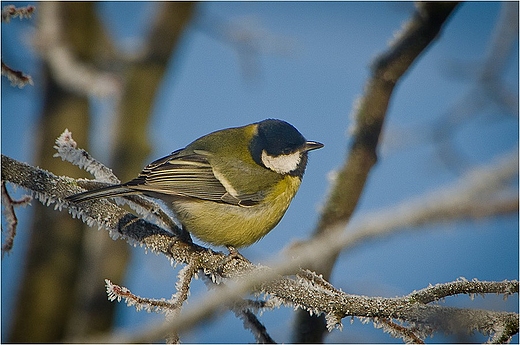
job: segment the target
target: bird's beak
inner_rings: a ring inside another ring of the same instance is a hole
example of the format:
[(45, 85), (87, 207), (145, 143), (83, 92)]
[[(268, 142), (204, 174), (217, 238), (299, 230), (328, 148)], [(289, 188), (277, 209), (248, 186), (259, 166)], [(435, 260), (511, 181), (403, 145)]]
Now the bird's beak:
[(323, 144), (318, 142), (312, 141), (307, 141), (304, 147), (304, 151), (309, 151), (321, 148), (325, 145)]

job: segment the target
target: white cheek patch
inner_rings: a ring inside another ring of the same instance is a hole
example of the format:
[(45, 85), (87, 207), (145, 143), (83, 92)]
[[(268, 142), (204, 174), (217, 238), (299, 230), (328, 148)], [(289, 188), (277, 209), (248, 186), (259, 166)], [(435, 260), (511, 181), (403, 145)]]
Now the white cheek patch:
[(287, 155), (271, 156), (263, 149), (261, 157), (263, 164), (268, 168), (280, 174), (286, 174), (296, 169), (301, 159), (301, 152), (295, 152)]

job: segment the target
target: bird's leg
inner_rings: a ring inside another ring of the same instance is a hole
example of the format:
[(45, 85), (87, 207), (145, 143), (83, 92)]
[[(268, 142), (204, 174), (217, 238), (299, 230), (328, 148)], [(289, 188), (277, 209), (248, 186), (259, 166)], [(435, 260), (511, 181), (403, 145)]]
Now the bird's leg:
[(181, 226), (179, 236), (182, 241), (189, 244), (192, 244), (193, 242), (189, 232), (186, 230), (184, 226)]
[(235, 247), (228, 245), (226, 246), (229, 251), (229, 254), (226, 258), (226, 262), (231, 260), (233, 259), (237, 259), (245, 261), (249, 263), (252, 263), (240, 253), (238, 251)]
[(229, 250), (229, 254), (220, 261), (218, 267), (217, 271), (221, 276), (225, 276), (223, 274), (223, 269), (225, 265), (231, 261), (236, 259), (238, 260), (242, 260), (248, 263), (252, 263), (250, 261), (241, 254), (238, 251), (235, 247), (227, 245), (227, 249)]

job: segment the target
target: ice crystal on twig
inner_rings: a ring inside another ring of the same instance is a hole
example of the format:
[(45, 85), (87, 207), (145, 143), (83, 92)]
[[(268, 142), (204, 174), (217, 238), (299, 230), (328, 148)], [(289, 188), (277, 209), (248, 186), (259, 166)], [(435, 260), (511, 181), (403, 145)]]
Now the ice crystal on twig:
[[(1, 74), (6, 77), (10, 80), (12, 86), (16, 86), (22, 88), (28, 84), (33, 85), (33, 81), (31, 76), (27, 75), (21, 71), (13, 69), (6, 64), (1, 60)], [(13, 5), (7, 5), (2, 8), (2, 22), (10, 22), (11, 18), (19, 17), (21, 19), (26, 18), (30, 18), (36, 7), (30, 5), (23, 7), (16, 7)]]
[[(113, 174), (112, 170), (91, 156), (86, 150), (79, 148), (77, 143), (72, 137), (72, 133), (67, 129), (56, 139), (54, 148), (58, 151), (53, 156), (58, 157), (75, 165), (93, 175), (97, 181), (113, 184), (119, 184), (120, 180)], [(161, 207), (155, 202), (141, 195), (134, 195), (127, 198), (113, 198), (119, 206), (127, 204), (143, 219), (156, 222), (160, 226), (172, 230), (178, 235), (180, 230), (173, 220), (171, 216), (165, 213)]]
[(137, 311), (145, 310), (148, 312), (161, 312), (165, 313), (169, 310), (174, 309), (174, 305), (169, 301), (163, 298), (161, 299), (155, 299), (143, 298), (139, 296), (132, 293), (128, 288), (117, 285), (112, 283), (109, 279), (105, 279), (107, 296), (110, 301), (116, 300), (119, 302), (123, 299), (128, 306), (134, 306)]
[(56, 139), (54, 148), (58, 151), (52, 157), (61, 157), (63, 161), (67, 161), (90, 173), (99, 181), (111, 183), (120, 183), (119, 179), (113, 174), (112, 170), (93, 158), (87, 151), (78, 148), (76, 142), (72, 137), (72, 133), (66, 128), (63, 133)]
[(399, 338), (403, 339), (407, 343), (420, 344), (424, 344), (424, 342), (419, 335), (415, 334), (412, 330), (402, 325), (400, 325), (386, 318), (374, 318), (374, 326), (377, 328), (381, 328), (395, 338)]
[[(1, 249), (2, 253), (2, 258), (5, 253), (9, 253), (12, 249), (14, 244), (14, 239), (16, 235), (16, 231), (18, 220), (14, 211), (14, 206), (26, 206), (32, 200), (31, 196), (27, 195), (19, 200), (13, 200), (9, 194), (6, 187), (6, 182), (2, 180), (1, 187), (2, 203), (4, 206), (3, 214), (4, 214), (7, 225), (6, 237)], [(3, 233), (3, 227), (2, 230)]]
[(109, 279), (105, 279), (107, 297), (111, 301), (117, 300), (119, 302), (123, 299), (128, 306), (134, 306), (137, 311), (144, 310), (148, 312), (155, 312), (170, 313), (181, 308), (182, 304), (187, 300), (189, 293), (189, 285), (197, 268), (192, 264), (188, 264), (178, 273), (178, 280), (176, 284), (177, 292), (173, 294), (171, 299), (167, 300), (163, 298), (161, 299), (156, 299), (144, 298), (134, 294), (128, 288), (114, 284)]
[(446, 297), (461, 294), (467, 294), (472, 301), (477, 294), (483, 296), (488, 293), (494, 293), (508, 295), (514, 293), (518, 293), (518, 281), (504, 281), (500, 282), (490, 281), (480, 281), (476, 279), (468, 280), (464, 278), (460, 278), (455, 281), (451, 282), (433, 285), (429, 284), (427, 288), (412, 292), (412, 293), (407, 296), (413, 301), (424, 303), (429, 303), (441, 300)]
[(171, 299), (172, 303), (177, 307), (175, 308), (180, 308), (187, 299), (189, 295), (189, 287), (192, 280), (198, 268), (192, 261), (180, 270), (177, 277), (177, 281), (175, 285), (177, 292), (173, 294)]
[(30, 5), (23, 7), (17, 7), (13, 5), (7, 5), (2, 8), (2, 22), (4, 22), (9, 23), (12, 18), (16, 18), (17, 17), (21, 19), (19, 20), (26, 18), (30, 18), (33, 13), (35, 9), (35, 7), (31, 5)]
[(344, 329), (341, 321), (341, 317), (332, 313), (329, 313), (325, 315), (327, 329), (329, 332), (336, 328), (340, 330)]
[(15, 70), (6, 65), (2, 60), (1, 65), (1, 74), (6, 77), (7, 77), (9, 81), (10, 81), (12, 86), (16, 86), (20, 88), (22, 88), (28, 84), (33, 85), (33, 81), (31, 77), (31, 76), (25, 74), (21, 71)]

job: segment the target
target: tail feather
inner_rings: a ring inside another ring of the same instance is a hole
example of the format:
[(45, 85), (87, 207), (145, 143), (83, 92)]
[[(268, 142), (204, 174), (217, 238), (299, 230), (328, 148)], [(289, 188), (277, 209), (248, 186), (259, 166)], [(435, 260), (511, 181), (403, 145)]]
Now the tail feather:
[(121, 185), (112, 185), (114, 186), (109, 186), (101, 188), (72, 195), (65, 198), (66, 200), (71, 202), (78, 203), (90, 200), (109, 197), (120, 196), (139, 193), (136, 191)]

